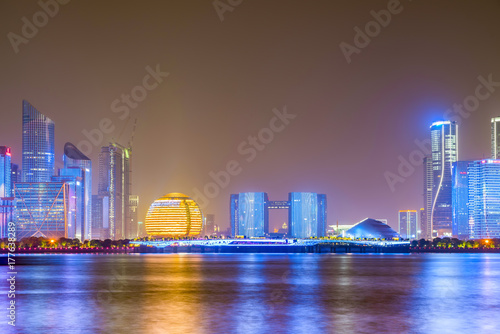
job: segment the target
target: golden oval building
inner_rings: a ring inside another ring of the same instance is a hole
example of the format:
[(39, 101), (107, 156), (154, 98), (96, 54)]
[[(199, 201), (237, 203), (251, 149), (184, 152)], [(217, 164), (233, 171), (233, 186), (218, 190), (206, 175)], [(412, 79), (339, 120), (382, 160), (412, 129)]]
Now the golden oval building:
[(148, 211), (145, 221), (145, 226), (147, 234), (151, 236), (164, 237), (198, 236), (201, 233), (203, 224), (203, 218), (201, 210), (196, 202), (186, 195), (181, 193), (170, 193), (153, 202)]

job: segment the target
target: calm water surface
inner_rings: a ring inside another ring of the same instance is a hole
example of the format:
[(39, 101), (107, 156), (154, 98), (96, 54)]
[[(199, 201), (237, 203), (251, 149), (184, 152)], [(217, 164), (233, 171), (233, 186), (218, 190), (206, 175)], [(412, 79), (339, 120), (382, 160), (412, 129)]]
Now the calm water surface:
[[(17, 333), (309, 333), (500, 333), (500, 254), (424, 254), (420, 255), (340, 254), (172, 254), (122, 255), (36, 255), (24, 257), (22, 261), (26, 265), (18, 265), (16, 302), (17, 308)], [(1, 310), (7, 306), (7, 284), (2, 284)], [(5, 322), (7, 311), (3, 312), (0, 333), (13, 332)], [(5, 282), (7, 267), (2, 267), (1, 279)]]

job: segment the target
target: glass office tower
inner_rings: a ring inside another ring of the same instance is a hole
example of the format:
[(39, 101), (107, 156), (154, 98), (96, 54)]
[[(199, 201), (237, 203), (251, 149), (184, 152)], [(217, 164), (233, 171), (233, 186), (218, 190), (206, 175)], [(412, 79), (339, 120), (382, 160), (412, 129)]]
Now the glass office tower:
[(267, 193), (261, 192), (252, 192), (248, 193), (240, 193), (236, 195), (231, 195), (231, 222), (232, 234), (235, 236), (256, 237), (263, 237), (268, 233), (269, 227), (268, 209), (267, 208), (268, 197)]
[(500, 117), (493, 117), (495, 118), (491, 118), (491, 158), (494, 159), (500, 159)]
[(469, 230), (468, 185), (468, 166), (473, 161), (457, 161), (452, 164), (452, 207), (453, 211), (452, 222), (452, 235), (460, 239), (469, 239)]
[(399, 233), (403, 239), (413, 239), (417, 238), (417, 210), (400, 210), (398, 216)]
[(294, 238), (300, 238), (321, 237), (325, 236), (326, 230), (326, 195), (322, 194), (303, 192), (293, 192), (289, 194), (289, 201), (290, 205), (289, 212), (289, 222), (288, 226), (289, 230), (289, 235)]
[(55, 239), (63, 237), (67, 237), (67, 217), (69, 197), (69, 186), (64, 182), (43, 182), (41, 183), (18, 183), (14, 184), (16, 201), (17, 235), (17, 240), (30, 237), (40, 237)]
[(481, 160), (470, 163), (468, 170), (468, 185), (469, 219), (470, 235), (471, 239), (500, 238), (500, 160)]
[(432, 205), (430, 218), (432, 237), (439, 236), (452, 236), (452, 179), (451, 175), (452, 169), (452, 163), (458, 161), (458, 128), (456, 122), (444, 121), (433, 123), (430, 128), (431, 134), (431, 141), (432, 151), (431, 155), (432, 167)]
[(131, 150), (115, 143), (110, 143), (108, 146), (102, 147), (99, 156), (99, 170), (98, 193), (101, 198), (109, 197), (109, 212), (103, 212), (103, 216), (109, 218), (109, 237), (114, 240), (128, 238), (132, 238), (133, 230), (131, 227), (130, 212), (129, 208), (131, 191), (130, 182), (130, 170)]
[(38, 111), (27, 101), (23, 99), (22, 140), (22, 167), (23, 171), (22, 178), (23, 182), (50, 182), (51, 178), (54, 174), (55, 161), (54, 150), (54, 122), (50, 119)]
[(11, 181), (12, 177), (11, 158), (11, 151), (10, 147), (0, 146), (0, 198), (8, 197), (12, 197)]
[[(81, 178), (80, 192), (84, 193), (79, 195), (77, 211), (79, 217), (78, 221), (81, 221), (81, 226), (77, 229), (79, 230), (78, 235), (80, 235), (81, 240), (91, 240), (92, 236), (92, 175), (92, 161), (76, 148), (76, 146), (70, 143), (66, 143), (64, 147), (64, 154), (63, 158), (64, 164), (64, 168), (69, 171), (63, 175), (72, 175)], [(81, 170), (81, 172), (74, 171), (75, 167)]]

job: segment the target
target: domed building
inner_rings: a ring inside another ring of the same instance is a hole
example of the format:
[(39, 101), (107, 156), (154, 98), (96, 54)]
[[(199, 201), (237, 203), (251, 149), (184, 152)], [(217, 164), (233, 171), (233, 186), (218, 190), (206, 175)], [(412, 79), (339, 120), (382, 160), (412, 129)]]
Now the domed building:
[(388, 225), (380, 221), (369, 218), (367, 218), (362, 221), (358, 223), (351, 228), (345, 232), (345, 236), (356, 239), (365, 238), (378, 238), (383, 239), (390, 240), (394, 238), (400, 238), (400, 235)]
[(148, 211), (145, 221), (145, 226), (147, 234), (151, 236), (162, 237), (175, 237), (196, 236), (201, 233), (203, 224), (203, 218), (201, 210), (196, 202), (186, 195), (181, 193), (170, 193), (153, 202)]

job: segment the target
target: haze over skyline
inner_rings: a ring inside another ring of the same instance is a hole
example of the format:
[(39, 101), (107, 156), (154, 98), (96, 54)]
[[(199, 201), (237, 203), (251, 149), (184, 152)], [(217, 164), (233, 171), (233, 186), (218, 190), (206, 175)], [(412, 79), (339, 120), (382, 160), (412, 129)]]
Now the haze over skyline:
[[(349, 64), (339, 46), (343, 42), (354, 45), (355, 27), (362, 29), (375, 17), (370, 13), (388, 9), (388, 1), (329, 2), (275, 1), (245, 1), (224, 13), (222, 22), (211, 1), (188, 4), (182, 1), (129, 3), (125, 2), (69, 1), (26, 43), (20, 44), (17, 54), (7, 37), (0, 44), (2, 74), (0, 144), (12, 147), (14, 163), (21, 164), (21, 130), (22, 100), (26, 99), (55, 122), (56, 161), (62, 163), (64, 142), (77, 145), (88, 138), (82, 132), (100, 128), (115, 129), (104, 135), (99, 145), (92, 145), (88, 154), (96, 167), (99, 148), (113, 138), (124, 144), (130, 141), (133, 124), (138, 119), (133, 144), (133, 193), (140, 196), (140, 221), (154, 200), (170, 192), (180, 192), (194, 197), (194, 188), (201, 189), (212, 180), (209, 173), (226, 169), (229, 161), (238, 161), (241, 171), (204, 209), (204, 213), (214, 213), (218, 225), (229, 227), (229, 194), (238, 192), (265, 191), (271, 200), (286, 200), (289, 191), (308, 191), (327, 194), (328, 203), (328, 224), (353, 224), (367, 217), (388, 219), (391, 226), (396, 227), (398, 210), (422, 208), (422, 165), (391, 190), (384, 176), (387, 171), (397, 173), (400, 155), (407, 159), (417, 147), (414, 142), (430, 138), (429, 127), (433, 121), (443, 120), (446, 111), (476, 92), (480, 76), (500, 83), (500, 6), (498, 1), (467, 2), (447, 1), (401, 1), (400, 10), (359, 53), (352, 54)], [(490, 117), (500, 116), (500, 91), (493, 91), (459, 126), (459, 160), (472, 160), (490, 156)], [(2, 1), (0, 26), (5, 36), (11, 32), (22, 36), (23, 16), (33, 23), (33, 15), (42, 9), (37, 2), (12, 2)], [(286, 107), (288, 113), (296, 116), (280, 131), (274, 131), (273, 138), (250, 162), (238, 147), (265, 128), (270, 128), (270, 121)], [(123, 94), (131, 95), (136, 86), (145, 87), (140, 101), (124, 102)]]

